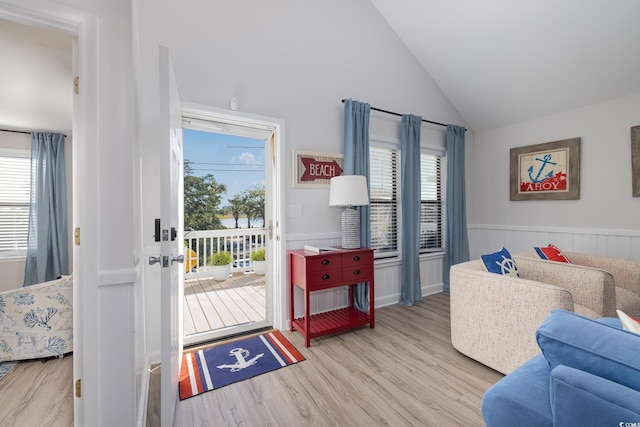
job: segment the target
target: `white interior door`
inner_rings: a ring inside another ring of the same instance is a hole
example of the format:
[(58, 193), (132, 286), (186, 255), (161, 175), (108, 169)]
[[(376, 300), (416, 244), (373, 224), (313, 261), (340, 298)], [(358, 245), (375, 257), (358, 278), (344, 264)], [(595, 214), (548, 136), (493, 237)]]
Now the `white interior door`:
[(161, 213), (160, 218), (161, 264), (161, 426), (172, 426), (178, 395), (178, 386), (180, 365), (183, 346), (182, 335), (183, 268), (180, 263), (183, 259), (183, 234), (181, 182), (182, 176), (182, 147), (181, 106), (168, 48), (160, 47), (159, 55), (160, 95), (160, 171)]

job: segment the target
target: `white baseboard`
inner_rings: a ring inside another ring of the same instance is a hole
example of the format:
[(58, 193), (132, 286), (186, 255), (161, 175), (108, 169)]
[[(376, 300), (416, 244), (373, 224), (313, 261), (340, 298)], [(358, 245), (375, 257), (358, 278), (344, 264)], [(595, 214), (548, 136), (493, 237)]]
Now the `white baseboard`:
[[(375, 307), (379, 308), (396, 304), (398, 304), (400, 299), (400, 294), (396, 295), (392, 295), (386, 296), (382, 298), (376, 298)], [(442, 283), (439, 284), (424, 286), (421, 289), (423, 297), (434, 294), (438, 293), (443, 292), (444, 286)]]

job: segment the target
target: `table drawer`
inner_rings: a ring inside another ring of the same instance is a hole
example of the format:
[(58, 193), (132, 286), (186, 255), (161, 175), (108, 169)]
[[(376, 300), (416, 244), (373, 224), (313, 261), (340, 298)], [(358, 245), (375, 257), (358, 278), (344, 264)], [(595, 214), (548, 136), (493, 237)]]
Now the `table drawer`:
[(306, 259), (307, 271), (311, 272), (316, 271), (320, 271), (338, 269), (342, 268), (342, 257), (339, 255), (317, 255), (319, 256), (307, 257)]
[(373, 263), (373, 251), (365, 251), (361, 252), (357, 252), (342, 254), (342, 260), (341, 260), (343, 268), (349, 268), (352, 266), (356, 266), (361, 265), (363, 267)]
[(351, 284), (370, 281), (372, 279), (370, 263), (365, 265), (361, 265), (351, 266), (343, 268), (342, 273), (342, 278), (343, 282)]
[(339, 269), (324, 269), (322, 270), (310, 271), (308, 274), (307, 288), (311, 290), (315, 288), (323, 288), (341, 282), (342, 278), (342, 271)]

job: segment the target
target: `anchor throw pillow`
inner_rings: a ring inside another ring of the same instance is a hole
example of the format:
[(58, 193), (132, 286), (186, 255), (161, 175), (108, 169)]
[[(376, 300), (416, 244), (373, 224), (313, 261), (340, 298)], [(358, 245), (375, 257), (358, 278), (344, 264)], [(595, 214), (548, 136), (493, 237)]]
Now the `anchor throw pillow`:
[(549, 260), (559, 262), (570, 263), (569, 259), (560, 251), (560, 249), (555, 246), (550, 244), (546, 247), (533, 247), (541, 259), (545, 260)]
[(520, 277), (517, 268), (516, 264), (511, 255), (505, 247), (502, 247), (502, 249), (496, 252), (490, 254), (482, 255), (481, 256), (486, 269), (490, 272), (503, 275), (507, 275), (515, 277)]

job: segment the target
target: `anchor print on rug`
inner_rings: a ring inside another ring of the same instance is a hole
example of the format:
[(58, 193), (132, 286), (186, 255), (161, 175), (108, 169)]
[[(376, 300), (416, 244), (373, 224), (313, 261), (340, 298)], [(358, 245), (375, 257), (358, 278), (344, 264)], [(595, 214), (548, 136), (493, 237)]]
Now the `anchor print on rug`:
[(258, 359), (264, 356), (264, 353), (261, 353), (252, 358), (247, 360), (246, 357), (250, 355), (250, 353), (248, 350), (241, 348), (233, 348), (229, 353), (230, 356), (235, 356), (236, 360), (236, 364), (222, 364), (217, 366), (218, 369), (230, 369), (230, 372), (236, 372), (251, 366), (257, 363)]

